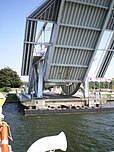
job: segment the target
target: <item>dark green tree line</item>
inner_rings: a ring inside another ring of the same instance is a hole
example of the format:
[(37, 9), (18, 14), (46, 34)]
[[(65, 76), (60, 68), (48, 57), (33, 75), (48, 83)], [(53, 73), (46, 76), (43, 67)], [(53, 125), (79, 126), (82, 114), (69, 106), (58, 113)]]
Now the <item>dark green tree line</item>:
[(22, 82), (19, 76), (16, 71), (12, 70), (11, 68), (7, 67), (8, 68), (1, 69), (0, 72), (0, 88), (5, 87), (17, 88), (21, 86), (22, 84)]
[(114, 81), (113, 80), (110, 82), (92, 82), (94, 81), (89, 82), (89, 89), (113, 89), (114, 87)]

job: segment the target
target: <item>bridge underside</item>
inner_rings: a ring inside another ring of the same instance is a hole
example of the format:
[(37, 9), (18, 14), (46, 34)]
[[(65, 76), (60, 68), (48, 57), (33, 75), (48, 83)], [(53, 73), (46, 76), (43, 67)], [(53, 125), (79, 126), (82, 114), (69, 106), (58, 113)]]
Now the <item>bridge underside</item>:
[[(98, 0), (94, 1), (88, 0), (47, 0), (43, 3), (27, 17), (25, 31), (24, 45), (23, 50), (22, 71), (22, 75), (29, 75), (29, 93), (33, 88), (36, 93), (38, 97), (42, 97), (43, 84), (48, 83), (53, 83), (62, 87), (63, 91), (67, 94), (73, 94), (80, 88), (80, 84), (84, 82), (87, 76), (96, 53), (101, 39), (105, 29), (112, 30), (114, 29), (113, 22), (114, 14), (113, 12), (114, 0), (104, 0), (100, 1)], [(51, 24), (51, 31), (50, 36), (48, 42), (49, 43), (45, 42), (45, 36), (44, 36), (46, 28), (49, 23)], [(35, 49), (39, 44), (41, 50), (39, 54), (37, 51), (37, 55), (34, 55)], [(43, 22), (42, 28), (40, 30), (38, 35), (38, 25), (39, 21)], [(43, 34), (43, 41), (41, 42), (38, 41)]]

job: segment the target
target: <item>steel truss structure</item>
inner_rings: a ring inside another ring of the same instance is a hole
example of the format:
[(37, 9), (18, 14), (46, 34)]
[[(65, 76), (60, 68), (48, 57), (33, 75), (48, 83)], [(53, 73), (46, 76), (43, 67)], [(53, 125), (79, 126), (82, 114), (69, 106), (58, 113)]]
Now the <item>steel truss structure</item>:
[[(22, 75), (29, 75), (29, 93), (34, 90), (38, 98), (43, 98), (43, 85), (46, 83), (53, 83), (62, 87), (64, 93), (72, 95), (79, 89), (81, 83), (85, 81), (91, 66), (99, 45), (101, 39), (103, 34), (106, 29), (110, 30), (114, 30), (114, 14), (113, 10), (114, 4), (114, 0), (93, 0), (95, 1), (87, 0), (45, 0), (42, 4), (29, 15), (26, 20), (25, 32), (23, 52), (22, 67), (22, 72), (21, 70)], [(46, 29), (50, 23), (51, 25), (51, 30), (48, 43), (45, 41), (46, 33), (45, 35)], [(40, 44), (40, 52), (35, 55), (35, 48)], [(43, 23), (38, 34), (38, 25), (39, 21)], [(44, 41), (39, 42), (41, 35), (43, 40)]]

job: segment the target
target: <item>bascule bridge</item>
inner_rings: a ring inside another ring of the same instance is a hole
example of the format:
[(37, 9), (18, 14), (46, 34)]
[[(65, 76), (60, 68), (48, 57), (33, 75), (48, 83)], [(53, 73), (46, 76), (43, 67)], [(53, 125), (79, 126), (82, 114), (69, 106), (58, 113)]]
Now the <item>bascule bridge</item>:
[[(103, 35), (104, 31), (109, 30), (113, 32), (114, 28), (114, 0), (46, 0), (26, 17), (26, 21), (24, 41), (23, 51), (22, 66), (21, 74), (24, 76), (29, 76), (29, 94), (33, 89), (38, 98), (43, 98), (43, 88), (46, 83), (62, 86), (61, 87), (64, 93), (68, 95), (72, 95), (77, 92), (79, 88), (81, 83), (85, 82), (87, 76), (90, 69), (95, 56), (98, 49), (99, 44)], [(103, 77), (110, 62), (112, 58), (114, 51), (114, 33), (103, 61), (98, 72), (97, 76)]]

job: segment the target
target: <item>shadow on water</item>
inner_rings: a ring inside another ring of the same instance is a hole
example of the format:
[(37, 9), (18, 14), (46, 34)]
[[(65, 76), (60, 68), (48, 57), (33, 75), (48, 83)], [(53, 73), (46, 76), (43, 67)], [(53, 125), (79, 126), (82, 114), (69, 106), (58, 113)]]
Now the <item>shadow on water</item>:
[(64, 114), (48, 115), (26, 116), (26, 117), (21, 114), (19, 105), (16, 103), (6, 103), (3, 108), (3, 112), (5, 116), (5, 119), (8, 123), (10, 125), (14, 141), (12, 142), (11, 143), (14, 152), (26, 152), (28, 148), (32, 143), (40, 138), (47, 136), (60, 134), (59, 133), (62, 131), (64, 131), (67, 137), (68, 144), (68, 148), (67, 152), (109, 152), (114, 149), (114, 113), (108, 113), (84, 114)]

